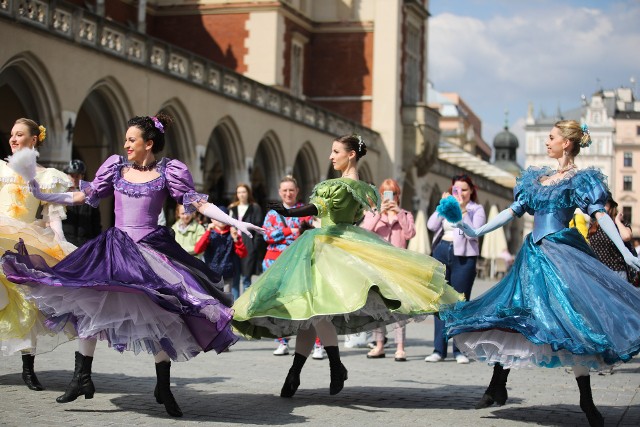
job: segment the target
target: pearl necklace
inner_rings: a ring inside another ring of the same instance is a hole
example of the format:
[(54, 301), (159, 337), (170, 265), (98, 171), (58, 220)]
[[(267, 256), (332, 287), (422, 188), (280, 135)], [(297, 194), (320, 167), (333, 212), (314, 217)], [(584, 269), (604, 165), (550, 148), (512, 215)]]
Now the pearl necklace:
[(156, 159), (154, 161), (147, 165), (141, 165), (134, 162), (131, 163), (131, 167), (136, 170), (141, 171), (150, 171), (154, 169), (158, 163)]

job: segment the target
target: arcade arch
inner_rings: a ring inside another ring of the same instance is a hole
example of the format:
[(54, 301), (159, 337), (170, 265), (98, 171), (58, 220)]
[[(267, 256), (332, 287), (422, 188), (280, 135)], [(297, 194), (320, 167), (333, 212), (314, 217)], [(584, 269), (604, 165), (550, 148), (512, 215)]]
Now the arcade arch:
[(267, 200), (278, 200), (278, 191), (279, 183), (285, 171), (284, 164), (284, 157), (279, 139), (275, 133), (270, 131), (261, 140), (253, 160), (253, 164), (249, 171), (253, 195), (257, 203), (264, 207)]
[(317, 163), (317, 157), (313, 148), (309, 142), (306, 142), (301, 148), (296, 156), (293, 167), (292, 174), (296, 180), (300, 189), (299, 196), (299, 200), (304, 201), (308, 200), (309, 197), (313, 188), (320, 180), (320, 174), (319, 167)]
[[(59, 102), (54, 85), (45, 67), (37, 57), (29, 52), (24, 52), (8, 60), (0, 69), (0, 97), (3, 101), (0, 105), (0, 158), (5, 158), (10, 152), (8, 144), (11, 129), (16, 119), (23, 117), (29, 118), (43, 125), (48, 129), (49, 145), (53, 145), (54, 137), (62, 128), (57, 112), (60, 111)], [(47, 149), (45, 144), (41, 150), (43, 154), (40, 160), (43, 164), (48, 165)]]
[(216, 204), (228, 205), (234, 197), (236, 184), (241, 182), (244, 166), (241, 161), (244, 157), (241, 138), (235, 121), (227, 116), (220, 120), (214, 128), (209, 138), (205, 151), (204, 157), (200, 162), (202, 166), (204, 192), (209, 195), (209, 201)]

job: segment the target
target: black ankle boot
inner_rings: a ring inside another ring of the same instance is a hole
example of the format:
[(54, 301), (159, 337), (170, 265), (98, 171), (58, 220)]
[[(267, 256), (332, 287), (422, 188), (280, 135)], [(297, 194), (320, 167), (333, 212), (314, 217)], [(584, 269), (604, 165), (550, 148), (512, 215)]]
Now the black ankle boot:
[(177, 417), (182, 417), (183, 414), (176, 401), (170, 389), (170, 371), (171, 361), (166, 361), (164, 362), (155, 363), (157, 379), (157, 384), (154, 391), (154, 396), (158, 404), (164, 404), (166, 411), (170, 416)]
[(590, 376), (581, 376), (576, 378), (580, 392), (580, 406), (582, 410), (586, 415), (590, 426), (593, 427), (604, 427), (604, 419), (596, 407), (593, 401), (590, 383)]
[(25, 383), (29, 389), (36, 391), (40, 391), (44, 390), (44, 388), (39, 381), (34, 371), (34, 362), (35, 356), (30, 354), (23, 354), (22, 357), (23, 365), (22, 378)]
[(95, 392), (95, 388), (91, 378), (91, 370), (93, 357), (85, 356), (76, 350), (75, 355), (75, 368), (73, 377), (64, 394), (60, 396), (55, 400), (59, 403), (67, 403), (76, 400), (79, 396), (84, 395), (86, 399), (92, 399)]
[(281, 390), (280, 396), (282, 397), (289, 398), (293, 397), (298, 388), (300, 384), (300, 375), (302, 368), (306, 362), (307, 358), (299, 353), (295, 353), (294, 358), (293, 364), (289, 371)]
[(343, 389), (344, 383), (348, 378), (348, 371), (341, 362), (338, 347), (336, 346), (324, 346), (328, 356), (330, 364), (330, 376), (331, 380), (330, 385), (330, 395), (336, 395)]
[(474, 409), (482, 409), (493, 405), (494, 403), (500, 406), (504, 405), (508, 397), (506, 386), (507, 378), (510, 371), (509, 369), (505, 369), (499, 364), (495, 364), (492, 377), (489, 385), (481, 399), (476, 405)]

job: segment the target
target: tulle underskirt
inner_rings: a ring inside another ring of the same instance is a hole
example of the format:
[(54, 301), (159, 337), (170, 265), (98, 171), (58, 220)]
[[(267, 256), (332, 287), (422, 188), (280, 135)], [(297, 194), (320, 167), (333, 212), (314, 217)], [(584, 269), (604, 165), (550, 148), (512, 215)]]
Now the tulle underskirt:
[(438, 311), (441, 304), (451, 304), (464, 298), (445, 282), (445, 266), (429, 256), (394, 247), (375, 234), (356, 226), (336, 225), (307, 231), (282, 253), (270, 267), (235, 303), (233, 326), (243, 335), (254, 338), (290, 336), (322, 319), (330, 319), (339, 334), (356, 333), (395, 323), (404, 324), (412, 318), (425, 316)]
[(188, 360), (202, 351), (224, 351), (238, 339), (231, 331), (230, 296), (222, 292), (220, 277), (211, 271), (200, 261), (183, 251), (163, 227), (136, 243), (120, 230), (112, 228), (83, 246), (51, 269), (40, 259), (29, 254), (6, 254), (3, 260), (4, 271), (11, 280), (21, 283), (24, 292), (46, 316), (48, 325), (56, 330), (72, 324), (80, 338), (96, 338), (108, 341), (109, 345), (119, 351), (146, 352), (156, 354), (162, 350), (168, 353), (172, 360), (181, 361)]
[[(49, 351), (72, 338), (74, 334), (72, 328), (66, 328), (58, 333), (52, 330), (46, 325), (45, 318), (34, 304), (26, 299), (19, 286), (9, 281), (0, 272), (0, 329), (0, 354), (9, 355), (24, 351), (35, 353), (41, 353)], [(73, 251), (76, 247), (66, 242), (59, 242), (55, 240), (55, 236), (51, 229), (42, 227), (35, 223), (28, 223), (5, 216), (0, 216), (0, 249), (3, 253), (8, 250), (12, 250), (21, 237), (30, 252), (38, 254), (53, 266), (67, 254)]]
[(598, 260), (581, 235), (574, 229), (566, 229), (545, 237), (538, 245), (528, 235), (509, 273), (495, 286), (477, 299), (442, 308), (440, 316), (445, 322), (444, 335), (454, 338), (457, 346), (469, 357), (514, 368), (530, 366), (550, 367), (580, 365), (596, 369), (604, 369), (621, 362), (626, 362), (640, 351), (640, 292)]

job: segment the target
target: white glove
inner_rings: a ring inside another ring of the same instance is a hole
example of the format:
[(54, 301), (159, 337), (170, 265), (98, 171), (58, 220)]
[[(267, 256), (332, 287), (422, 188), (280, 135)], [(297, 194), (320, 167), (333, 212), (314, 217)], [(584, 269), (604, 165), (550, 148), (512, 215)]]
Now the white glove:
[(251, 232), (252, 230), (261, 234), (265, 234), (265, 230), (263, 228), (247, 222), (240, 221), (231, 217), (223, 212), (216, 206), (208, 202), (205, 207), (201, 212), (206, 216), (210, 218), (224, 223), (234, 227), (243, 234), (253, 239)]
[(626, 263), (630, 266), (640, 271), (640, 260), (636, 257), (626, 248), (617, 228), (610, 216), (608, 214), (604, 214), (597, 219), (599, 225), (614, 244), (622, 255)]
[(457, 222), (454, 226), (461, 229), (465, 234), (471, 237), (479, 237), (484, 235), (499, 228), (508, 223), (514, 219), (514, 214), (509, 207), (501, 212), (495, 217), (484, 225), (475, 229), (470, 226), (463, 221)]
[(39, 186), (38, 182), (34, 179), (29, 181), (29, 188), (31, 192), (37, 199), (51, 203), (62, 205), (73, 205), (73, 192), (57, 193), (42, 193)]

